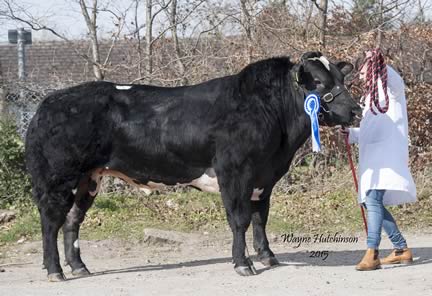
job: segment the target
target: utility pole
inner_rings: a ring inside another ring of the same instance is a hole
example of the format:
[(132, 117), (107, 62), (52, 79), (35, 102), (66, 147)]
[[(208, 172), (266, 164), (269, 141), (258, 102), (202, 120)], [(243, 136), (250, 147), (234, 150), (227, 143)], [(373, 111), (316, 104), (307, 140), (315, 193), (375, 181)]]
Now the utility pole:
[(9, 43), (13, 44), (17, 44), (18, 60), (18, 77), (20, 81), (24, 81), (26, 79), (25, 64), (25, 45), (32, 44), (32, 38), (31, 31), (27, 31), (23, 28), (19, 28), (16, 30), (10, 30), (8, 31), (8, 35)]
[(18, 77), (20, 81), (24, 81), (25, 79), (25, 48), (24, 44), (25, 44), (24, 32), (24, 28), (19, 28), (17, 31), (17, 40), (18, 60)]

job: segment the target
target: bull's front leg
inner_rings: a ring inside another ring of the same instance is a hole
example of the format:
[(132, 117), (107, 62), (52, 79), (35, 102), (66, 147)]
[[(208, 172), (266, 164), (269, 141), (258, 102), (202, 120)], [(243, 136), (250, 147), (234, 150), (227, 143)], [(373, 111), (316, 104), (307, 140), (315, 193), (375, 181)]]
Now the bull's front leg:
[(240, 275), (244, 276), (248, 276), (256, 274), (255, 269), (251, 260), (245, 256), (245, 251), (246, 245), (245, 234), (250, 224), (252, 216), (252, 211), (250, 199), (253, 192), (253, 187), (248, 176), (248, 170), (245, 169), (240, 171), (230, 170), (223, 171), (218, 174), (218, 180), (220, 185), (223, 202), (226, 210), (227, 218), (233, 234), (233, 238), (232, 253), (235, 271)]
[(278, 265), (279, 263), (274, 254), (270, 249), (269, 244), (266, 233), (266, 226), (268, 218), (270, 202), (271, 189), (265, 188), (264, 192), (260, 195), (259, 200), (255, 201), (251, 201), (252, 205), (252, 213), (253, 235), (254, 241), (253, 245), (256, 252), (261, 263), (267, 267)]

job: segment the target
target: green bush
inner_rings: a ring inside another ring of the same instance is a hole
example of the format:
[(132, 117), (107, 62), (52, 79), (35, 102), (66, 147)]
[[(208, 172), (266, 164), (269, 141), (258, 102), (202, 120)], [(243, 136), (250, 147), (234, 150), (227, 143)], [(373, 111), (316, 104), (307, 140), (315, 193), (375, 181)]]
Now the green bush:
[(25, 203), (30, 201), (31, 191), (31, 187), (29, 178), (25, 171), (24, 156), (24, 144), (21, 138), (17, 132), (16, 125), (10, 120), (8, 121), (0, 121), (0, 208), (5, 208), (20, 203)]

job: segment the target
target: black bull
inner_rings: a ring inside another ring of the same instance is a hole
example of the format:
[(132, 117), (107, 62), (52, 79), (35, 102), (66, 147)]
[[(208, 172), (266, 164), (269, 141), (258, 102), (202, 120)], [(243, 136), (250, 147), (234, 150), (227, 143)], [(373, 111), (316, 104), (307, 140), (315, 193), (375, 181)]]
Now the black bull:
[(192, 86), (168, 88), (141, 85), (121, 86), (107, 82), (90, 82), (52, 93), (42, 102), (30, 124), (26, 139), (26, 164), (32, 179), (33, 195), (40, 213), (43, 239), (43, 261), (51, 281), (64, 280), (57, 245), (58, 231), (63, 227), (66, 262), (71, 266), (73, 275), (85, 275), (89, 273), (80, 256), (78, 236), (80, 226), (98, 191), (99, 182), (103, 175), (117, 176), (146, 190), (150, 190), (159, 184), (187, 184), (203, 190), (220, 192), (233, 235), (232, 254), (236, 272), (244, 276), (253, 274), (253, 264), (245, 255), (245, 233), (252, 220), (255, 249), (261, 262), (268, 266), (279, 264), (268, 244), (265, 229), (269, 211), (270, 195), (275, 184), (288, 170), (294, 154), (310, 135), (310, 121), (303, 109), (305, 95), (313, 90), (326, 97), (321, 104), (320, 122), (327, 125), (349, 124), (359, 109), (343, 85), (344, 76), (353, 69), (349, 63), (328, 64), (319, 53), (306, 53), (298, 64), (292, 64), (288, 58), (277, 58), (261, 61), (247, 66), (239, 74), (220, 78)]

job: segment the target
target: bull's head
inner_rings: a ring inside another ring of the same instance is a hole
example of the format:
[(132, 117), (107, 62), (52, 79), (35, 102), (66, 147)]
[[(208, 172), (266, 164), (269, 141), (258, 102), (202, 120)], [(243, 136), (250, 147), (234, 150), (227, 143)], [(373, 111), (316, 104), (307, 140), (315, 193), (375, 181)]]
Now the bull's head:
[(296, 68), (295, 73), (297, 82), (306, 93), (315, 92), (319, 94), (321, 99), (320, 118), (320, 122), (329, 126), (340, 125), (348, 125), (354, 120), (355, 116), (361, 113), (361, 108), (352, 98), (344, 84), (344, 77), (352, 71), (353, 65), (346, 62), (341, 62), (334, 64), (330, 62), (319, 52), (308, 52), (303, 55), (300, 62)]

